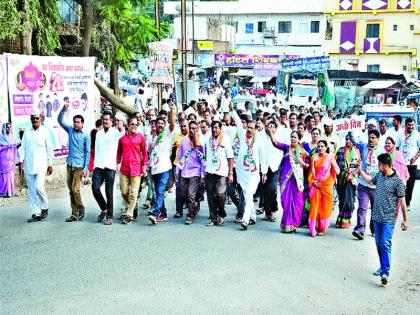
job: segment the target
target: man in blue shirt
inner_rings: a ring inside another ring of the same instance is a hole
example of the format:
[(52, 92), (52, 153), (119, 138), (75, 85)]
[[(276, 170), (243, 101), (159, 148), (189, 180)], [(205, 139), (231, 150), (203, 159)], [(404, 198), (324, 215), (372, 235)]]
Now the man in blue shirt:
[(64, 117), (65, 113), (68, 109), (69, 104), (67, 102), (63, 107), (58, 117), (58, 122), (68, 134), (69, 139), (68, 142), (68, 148), (69, 150), (67, 160), (67, 184), (69, 189), (72, 212), (70, 217), (66, 219), (66, 222), (72, 222), (83, 219), (85, 214), (85, 209), (81, 198), (80, 187), (82, 176), (85, 177), (88, 175), (88, 170), (90, 154), (90, 142), (89, 135), (83, 132), (84, 118), (80, 115), (75, 115), (73, 118), (73, 127), (64, 122)]

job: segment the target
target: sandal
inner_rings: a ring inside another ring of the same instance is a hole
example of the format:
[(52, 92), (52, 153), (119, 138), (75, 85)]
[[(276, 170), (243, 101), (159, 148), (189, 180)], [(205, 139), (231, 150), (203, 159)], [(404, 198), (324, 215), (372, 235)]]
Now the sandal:
[(104, 220), (106, 216), (107, 212), (107, 210), (105, 210), (101, 211), (101, 212), (97, 218), (97, 221), (100, 222)]

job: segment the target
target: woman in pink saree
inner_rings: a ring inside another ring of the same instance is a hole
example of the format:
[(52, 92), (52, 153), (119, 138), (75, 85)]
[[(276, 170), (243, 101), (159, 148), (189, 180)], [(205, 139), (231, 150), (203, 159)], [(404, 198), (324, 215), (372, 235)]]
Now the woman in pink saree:
[(384, 146), (386, 153), (390, 154), (392, 162), (392, 165), (397, 174), (402, 180), (405, 186), (409, 177), (409, 173), (403, 157), (400, 151), (397, 150), (395, 146), (395, 140), (391, 137), (387, 137), (385, 142), (385, 146)]
[(339, 168), (333, 154), (328, 154), (328, 143), (324, 140), (320, 140), (317, 145), (318, 153), (313, 156), (311, 160), (311, 167), (308, 178), (310, 187), (309, 197), (310, 199), (310, 209), (308, 225), (311, 237), (318, 235), (320, 236), (324, 234), (328, 228), (333, 208), (333, 188), (336, 175), (339, 171)]
[(10, 123), (4, 123), (1, 130), (0, 139), (0, 197), (4, 197), (9, 198), (15, 195), (14, 176), (15, 178), (15, 165), (17, 161), (17, 144), (12, 132), (11, 125)]

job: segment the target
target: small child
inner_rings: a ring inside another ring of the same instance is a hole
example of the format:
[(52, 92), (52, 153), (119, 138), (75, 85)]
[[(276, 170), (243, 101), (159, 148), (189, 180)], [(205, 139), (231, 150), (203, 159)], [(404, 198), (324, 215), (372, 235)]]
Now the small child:
[(362, 170), (360, 170), (361, 176), (370, 184), (376, 185), (376, 189), (374, 195), (374, 200), (372, 212), (372, 220), (374, 224), (375, 240), (380, 262), (380, 268), (373, 274), (380, 276), (382, 285), (386, 285), (388, 282), (391, 258), (392, 237), (398, 213), (399, 206), (401, 206), (403, 217), (403, 221), (400, 226), (404, 232), (408, 229), (407, 212), (407, 207), (405, 201), (405, 187), (401, 179), (392, 167), (392, 160), (388, 152), (378, 156), (379, 168), (380, 172), (373, 177), (370, 176)]

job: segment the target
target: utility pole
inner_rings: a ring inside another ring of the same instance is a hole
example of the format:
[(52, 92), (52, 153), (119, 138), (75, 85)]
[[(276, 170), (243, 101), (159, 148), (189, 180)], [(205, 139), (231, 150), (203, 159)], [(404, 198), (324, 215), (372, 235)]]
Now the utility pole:
[(192, 34), (192, 62), (194, 66), (195, 64), (195, 27), (194, 4), (194, 0), (192, 0)]
[[(158, 31), (160, 27), (159, 8), (159, 0), (155, 0), (155, 18), (156, 28)], [(157, 85), (158, 101), (158, 106), (159, 112), (162, 108), (162, 83), (158, 83)]]
[(186, 23), (186, 0), (181, 0), (181, 43), (182, 65), (182, 105), (187, 104), (187, 44)]

